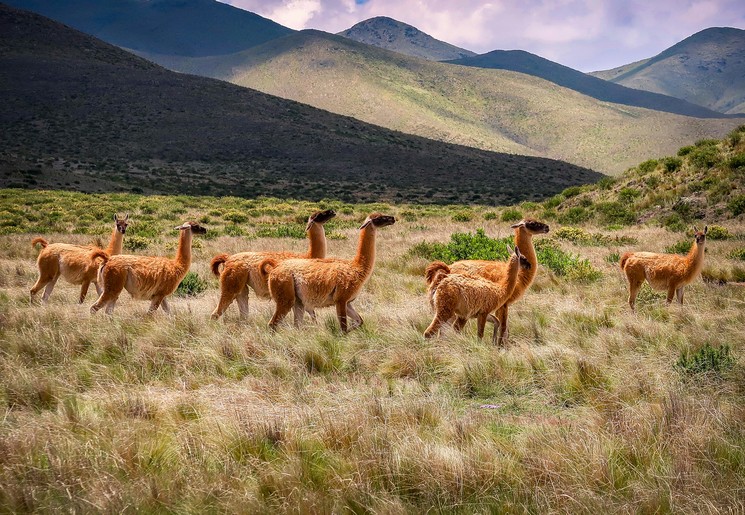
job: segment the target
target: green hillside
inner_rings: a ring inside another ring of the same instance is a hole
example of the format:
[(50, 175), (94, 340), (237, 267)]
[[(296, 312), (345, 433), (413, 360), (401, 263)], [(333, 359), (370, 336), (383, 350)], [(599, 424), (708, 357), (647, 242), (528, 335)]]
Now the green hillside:
[(379, 16), (358, 23), (338, 35), (360, 42), (415, 57), (436, 61), (442, 61), (456, 59), (476, 55), (474, 52), (438, 40), (410, 25), (388, 17)]
[(506, 51), (496, 50), (485, 54), (448, 61), (453, 64), (486, 68), (509, 70), (533, 75), (599, 100), (625, 105), (640, 107), (682, 115), (703, 118), (720, 118), (726, 115), (685, 101), (678, 98), (627, 87), (589, 75), (521, 50)]
[(64, 188), (85, 191), (129, 191), (254, 196), (269, 195), (310, 199), (334, 198), (369, 201), (403, 199), (425, 202), (475, 202), (497, 204), (547, 197), (569, 186), (597, 181), (602, 175), (561, 161), (501, 154), (406, 135), (220, 81), (171, 72), (110, 45), (31, 13), (0, 6), (0, 134), (0, 185), (7, 186)]
[(483, 69), (426, 61), (362, 44), (318, 31), (302, 31), (234, 55), (211, 58), (174, 60), (167, 66), (178, 70), (215, 76), (245, 86), (403, 132), (490, 150), (548, 157), (563, 160), (611, 174), (617, 174), (644, 159), (675, 152), (680, 146), (705, 137), (721, 137), (739, 123), (735, 120), (694, 118), (599, 101), (533, 76), (508, 71)]
[(745, 218), (745, 125), (741, 125), (722, 140), (705, 139), (681, 148), (674, 155), (643, 161), (616, 179), (604, 179), (595, 185), (569, 189), (543, 204), (559, 222), (571, 224), (592, 221), (600, 225), (627, 225), (644, 222), (657, 224), (673, 230), (688, 230), (694, 224), (703, 225), (710, 222)]
[(745, 61), (742, 57), (745, 53), (745, 30), (724, 27), (706, 29), (689, 37), (654, 57), (615, 69), (592, 73), (594, 75), (633, 88), (674, 96), (725, 113), (745, 113)]

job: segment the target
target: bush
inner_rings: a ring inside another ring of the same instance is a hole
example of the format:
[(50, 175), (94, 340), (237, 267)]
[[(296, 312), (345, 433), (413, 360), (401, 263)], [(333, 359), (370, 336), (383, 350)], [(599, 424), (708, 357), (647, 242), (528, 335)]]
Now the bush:
[(634, 199), (638, 198), (641, 194), (641, 192), (632, 188), (625, 187), (621, 189), (618, 194), (619, 201), (628, 204), (632, 203)]
[(611, 237), (598, 233), (591, 233), (583, 229), (575, 227), (563, 227), (554, 232), (554, 236), (558, 239), (568, 241), (578, 245), (593, 246), (607, 246), (613, 244), (622, 245), (637, 243), (637, 239), (625, 236), (617, 237)]
[(558, 220), (561, 224), (578, 224), (583, 222), (589, 219), (590, 214), (587, 210), (582, 207), (573, 207), (568, 209), (559, 215)]
[(281, 225), (264, 226), (259, 228), (256, 233), (256, 237), (281, 238), (287, 238), (304, 239), (306, 236), (305, 229), (303, 226), (295, 224), (279, 224)]
[(580, 258), (579, 256), (567, 253), (560, 249), (554, 241), (547, 239), (535, 241), (536, 251), (538, 262), (549, 269), (558, 276), (564, 277), (570, 280), (581, 282), (592, 282), (597, 280), (602, 276), (601, 272), (595, 269), (587, 259)]
[(492, 211), (489, 211), (483, 214), (483, 219), (486, 220), (494, 220), (498, 218), (498, 214), (497, 213)]
[(695, 148), (694, 146), (684, 146), (679, 149), (677, 153), (678, 156), (682, 157), (690, 154)]
[(708, 239), (717, 241), (730, 239), (732, 236), (728, 229), (719, 225), (711, 225), (708, 227), (707, 238)]
[(727, 163), (728, 167), (733, 170), (741, 168), (745, 168), (745, 151), (740, 153), (734, 155), (734, 156), (730, 157)]
[(738, 260), (745, 261), (745, 247), (741, 248), (739, 248), (732, 251), (729, 255), (730, 258)]
[(687, 255), (691, 248), (693, 244), (692, 240), (682, 240), (672, 245), (665, 248), (665, 252), (668, 253), (680, 254)]
[(509, 208), (502, 212), (501, 219), (504, 222), (510, 222), (522, 220), (523, 214), (518, 210), (513, 208)]
[(641, 163), (636, 167), (640, 175), (645, 175), (655, 170), (659, 162), (655, 159), (651, 159)]
[(682, 159), (678, 157), (667, 157), (662, 160), (665, 171), (669, 173), (672, 173), (678, 170), (682, 167)]
[(612, 224), (629, 225), (635, 223), (636, 217), (633, 212), (620, 202), (603, 202), (597, 204), (596, 207), (597, 211), (602, 215), (603, 222), (607, 224)]
[(695, 374), (712, 373), (718, 374), (733, 367), (735, 363), (735, 359), (730, 352), (730, 348), (728, 344), (723, 344), (716, 348), (707, 343), (692, 355), (688, 349), (682, 352), (675, 366), (680, 372), (691, 375)]
[(698, 168), (703, 169), (712, 167), (721, 161), (721, 155), (715, 146), (697, 146), (689, 155), (689, 162)]
[(240, 211), (232, 210), (223, 215), (223, 218), (227, 221), (232, 222), (236, 224), (240, 223), (244, 223), (248, 221), (248, 216)]
[(544, 209), (549, 209), (554, 208), (561, 204), (566, 199), (562, 194), (558, 194), (544, 201), (543, 204)]
[(149, 246), (150, 242), (147, 238), (140, 236), (135, 235), (126, 236), (123, 240), (123, 248), (132, 251), (144, 250)]
[(596, 184), (599, 189), (604, 190), (610, 190), (615, 183), (616, 183), (616, 179), (612, 177), (603, 177), (603, 178), (599, 180)]
[(474, 215), (472, 211), (462, 210), (457, 212), (452, 215), (451, 220), (455, 222), (468, 222), (473, 219)]
[(207, 282), (195, 273), (190, 271), (186, 275), (177, 288), (175, 293), (177, 296), (184, 297), (195, 296), (201, 293), (207, 289)]
[(451, 240), (448, 244), (423, 242), (415, 245), (409, 250), (410, 254), (432, 260), (440, 260), (449, 264), (455, 261), (467, 259), (502, 260), (508, 259), (509, 255), (507, 248), (508, 244), (513, 245), (511, 235), (500, 240), (487, 237), (482, 229), (478, 229), (474, 234), (468, 233), (455, 233), (451, 235)]
[(579, 195), (582, 191), (582, 190), (580, 186), (574, 186), (566, 188), (561, 194), (567, 198), (570, 198)]
[(741, 194), (732, 199), (728, 204), (728, 207), (735, 217), (745, 212), (745, 195)]

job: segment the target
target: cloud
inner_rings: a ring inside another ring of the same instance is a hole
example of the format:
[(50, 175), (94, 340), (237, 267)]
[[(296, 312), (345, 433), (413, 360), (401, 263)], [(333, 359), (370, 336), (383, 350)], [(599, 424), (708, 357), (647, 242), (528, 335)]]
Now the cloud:
[(227, 3), (256, 13), (294, 29), (312, 28), (334, 33), (342, 31), (363, 20), (376, 16), (388, 16), (412, 25), (438, 39), (480, 53), (498, 49), (522, 49), (583, 71), (610, 68), (652, 56), (700, 30), (713, 26), (745, 27), (745, 2), (740, 0), (630, 0), (622, 2), (610, 0), (347, 0), (222, 0)]

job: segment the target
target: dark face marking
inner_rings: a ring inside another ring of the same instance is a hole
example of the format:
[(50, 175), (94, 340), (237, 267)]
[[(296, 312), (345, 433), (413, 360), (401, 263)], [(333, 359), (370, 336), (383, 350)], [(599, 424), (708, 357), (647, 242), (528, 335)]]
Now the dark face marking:
[[(190, 221), (185, 223), (190, 226), (190, 227), (193, 234), (206, 234), (207, 230), (206, 228), (201, 226), (196, 222)], [(181, 228), (186, 230), (186, 227)]]
[(335, 217), (337, 213), (332, 209), (327, 209), (329, 210), (319, 211), (310, 216), (309, 222), (313, 222), (322, 224)]
[(128, 226), (128, 218), (123, 218), (121, 219), (117, 217), (115, 220), (116, 227), (117, 231), (121, 233), (121, 234), (125, 234), (126, 230)]
[(371, 221), (375, 227), (382, 227), (395, 224), (395, 217), (386, 215), (379, 214), (375, 213), (376, 214), (370, 215)]
[(549, 232), (549, 228), (548, 224), (532, 219), (526, 219), (525, 222), (525, 226), (527, 230), (533, 234), (541, 234)]

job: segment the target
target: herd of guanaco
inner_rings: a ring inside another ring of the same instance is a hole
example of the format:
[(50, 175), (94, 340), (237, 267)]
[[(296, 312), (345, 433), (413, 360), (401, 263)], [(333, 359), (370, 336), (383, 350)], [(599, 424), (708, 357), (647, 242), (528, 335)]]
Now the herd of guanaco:
[[(231, 255), (219, 254), (212, 259), (209, 267), (220, 283), (220, 299), (211, 317), (218, 320), (233, 301), (237, 301), (241, 319), (248, 315), (249, 288), (259, 297), (273, 299), (276, 309), (268, 325), (275, 330), (284, 317), (293, 310), (295, 327), (300, 325), (306, 312), (315, 320), (315, 308), (335, 306), (340, 329), (345, 333), (362, 325), (364, 321), (352, 304), (373, 272), (376, 254), (376, 234), (379, 229), (396, 223), (393, 216), (371, 213), (361, 225), (356, 254), (352, 259), (326, 258), (327, 246), (324, 224), (337, 215), (332, 209), (313, 213), (305, 226), (310, 245), (306, 253), (276, 252), (242, 252)], [(43, 302), (47, 301), (58, 279), (62, 277), (69, 283), (81, 286), (79, 302), (84, 302), (90, 283), (94, 284), (99, 297), (89, 310), (94, 313), (103, 308), (111, 315), (122, 290), (126, 289), (133, 298), (150, 301), (149, 314), (160, 308), (170, 314), (168, 299), (190, 270), (193, 234), (206, 234), (207, 229), (195, 222), (186, 222), (175, 228), (180, 234), (176, 257), (122, 255), (122, 244), (130, 216), (114, 215), (114, 225), (107, 248), (47, 242), (43, 237), (33, 238), (32, 245), (42, 246), (37, 261), (39, 276), (30, 291), (32, 299), (44, 287)], [(515, 247), (507, 261), (463, 260), (449, 264), (437, 260), (426, 267), (425, 276), (430, 304), (435, 314), (423, 335), (428, 338), (436, 336), (445, 324), (460, 332), (470, 318), (477, 318), (479, 340), (483, 337), (486, 321), (494, 322), (493, 342), (504, 346), (508, 337), (508, 308), (524, 295), (536, 276), (538, 262), (532, 239), (534, 235), (549, 233), (549, 225), (533, 219), (525, 219), (512, 225)], [(699, 275), (703, 266), (707, 227), (702, 231), (696, 229), (692, 248), (686, 256), (646, 252), (626, 252), (620, 259), (620, 266), (629, 284), (628, 304), (633, 312), (640, 287), (646, 280), (653, 289), (667, 291), (667, 302), (671, 303), (674, 297), (682, 304), (684, 287)]]

